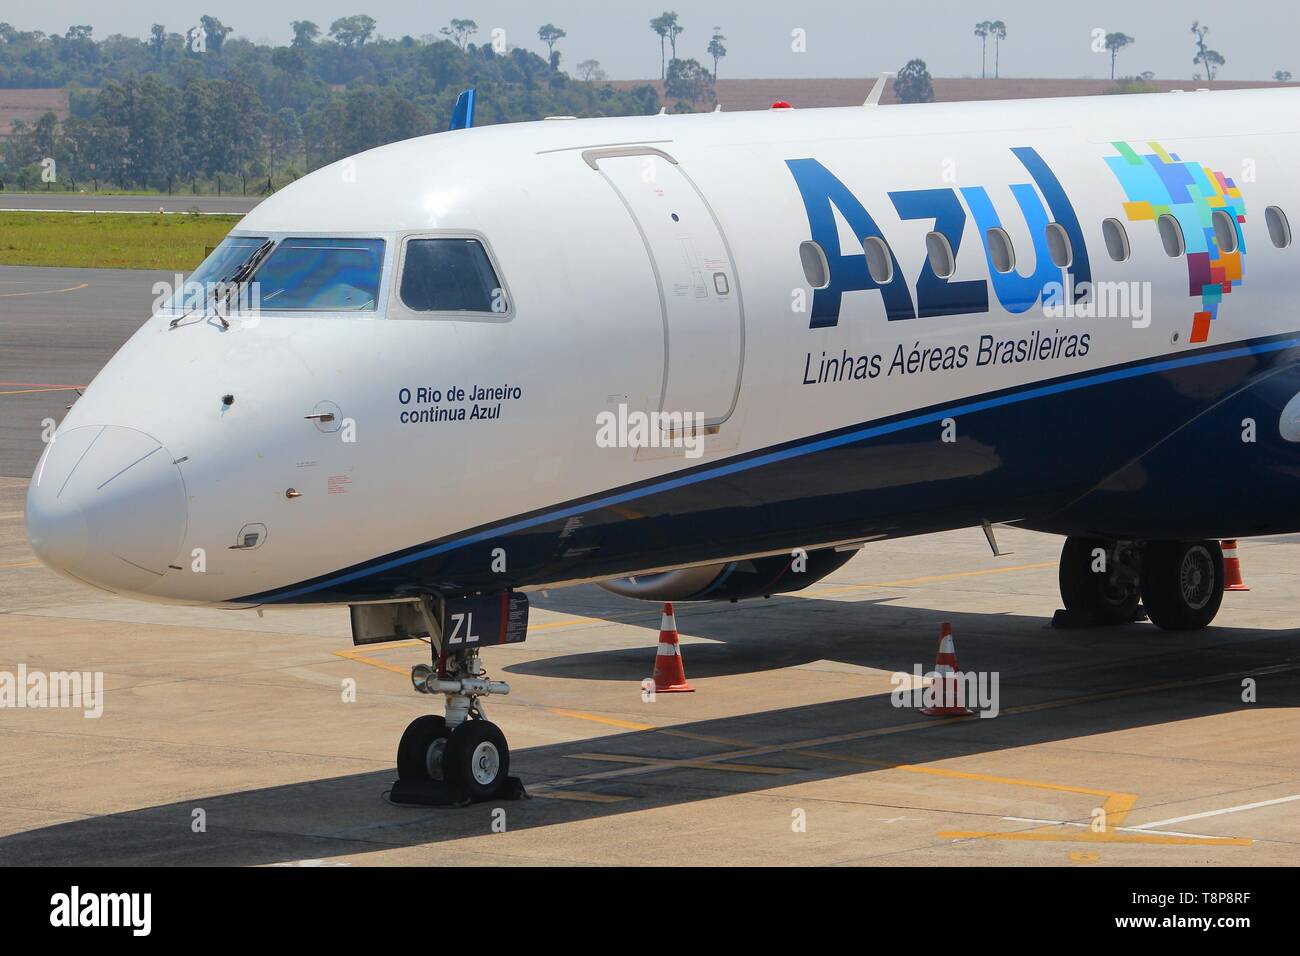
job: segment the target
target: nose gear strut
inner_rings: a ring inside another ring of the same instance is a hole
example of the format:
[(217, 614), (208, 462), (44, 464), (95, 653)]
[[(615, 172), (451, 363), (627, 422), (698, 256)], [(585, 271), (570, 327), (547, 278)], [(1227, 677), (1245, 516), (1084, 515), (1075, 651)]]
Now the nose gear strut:
[(459, 805), (501, 797), (515, 799), (528, 796), (518, 778), (509, 776), (510, 751), (502, 730), (486, 718), (483, 697), (509, 694), (509, 684), (486, 678), (477, 644), (449, 651), (444, 642), (445, 602), (438, 596), (425, 595), (420, 598), (419, 610), (430, 637), (432, 664), (418, 664), (410, 670), (413, 687), (420, 693), (445, 695), (444, 716), (424, 715), (412, 722), (403, 734), (397, 752), (398, 776), (391, 793), (392, 802), (425, 805)]

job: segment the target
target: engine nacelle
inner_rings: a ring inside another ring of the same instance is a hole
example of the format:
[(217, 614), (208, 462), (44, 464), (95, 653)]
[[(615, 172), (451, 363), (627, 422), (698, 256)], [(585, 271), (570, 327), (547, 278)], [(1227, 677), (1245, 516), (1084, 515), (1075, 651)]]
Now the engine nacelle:
[(650, 601), (706, 601), (735, 600), (798, 591), (828, 575), (849, 561), (858, 551), (827, 548), (793, 555), (779, 555), (602, 581), (599, 586), (622, 596)]

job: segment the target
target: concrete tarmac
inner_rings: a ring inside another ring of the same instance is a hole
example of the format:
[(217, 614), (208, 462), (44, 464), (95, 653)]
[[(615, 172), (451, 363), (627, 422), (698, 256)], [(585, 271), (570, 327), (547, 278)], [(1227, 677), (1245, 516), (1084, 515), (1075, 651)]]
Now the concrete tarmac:
[(48, 420), (61, 420), (68, 404), (151, 313), (155, 282), (175, 283), (175, 273), (127, 270), (0, 266), (0, 477), (29, 477), (43, 448), (42, 433)]
[[(1250, 592), (1229, 594), (1213, 629), (1173, 635), (1145, 623), (1085, 632), (1052, 630), (1058, 539), (1019, 530), (999, 535), (1014, 556), (992, 558), (978, 529), (871, 545), (839, 572), (795, 597), (677, 607), (686, 671), (697, 692), (643, 699), (640, 682), (653, 668), (660, 610), (587, 587), (535, 594), (528, 642), (484, 652), (485, 665), (513, 691), (487, 704), (512, 746), (512, 766), (534, 798), (450, 810), (390, 805), (396, 740), (407, 722), (441, 704), (412, 690), (408, 671), (428, 655), (419, 642), (352, 648), (344, 608), (247, 612), (171, 608), (133, 603), (65, 581), (34, 561), (22, 531), (23, 479), (0, 479), (0, 673), (102, 672), (103, 715), (89, 719), (77, 708), (0, 710), (0, 864), (458, 865), (471, 864), (1214, 865), (1295, 864), (1300, 856), (1300, 633), (1292, 628), (1300, 544), (1283, 538), (1242, 543)], [(891, 704), (892, 674), (931, 666), (941, 621), (952, 622), (961, 668), (998, 676), (997, 717), (930, 718)]]

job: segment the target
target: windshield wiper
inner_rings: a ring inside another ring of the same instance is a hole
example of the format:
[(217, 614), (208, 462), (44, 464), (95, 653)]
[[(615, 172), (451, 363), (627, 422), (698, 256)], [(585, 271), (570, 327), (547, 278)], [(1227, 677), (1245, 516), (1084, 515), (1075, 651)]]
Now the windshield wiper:
[[(275, 245), (275, 239), (266, 239), (256, 250), (225, 277), (214, 283), (211, 291), (205, 291), (201, 305), (206, 316), (208, 303), (215, 296), (224, 292), (226, 305), (228, 308), (233, 290), (248, 280)], [(174, 319), (169, 324), (169, 329), (177, 328), (180, 322), (191, 315), (194, 310), (192, 309)], [(223, 328), (229, 328), (229, 323), (221, 314), (216, 317), (221, 321)]]

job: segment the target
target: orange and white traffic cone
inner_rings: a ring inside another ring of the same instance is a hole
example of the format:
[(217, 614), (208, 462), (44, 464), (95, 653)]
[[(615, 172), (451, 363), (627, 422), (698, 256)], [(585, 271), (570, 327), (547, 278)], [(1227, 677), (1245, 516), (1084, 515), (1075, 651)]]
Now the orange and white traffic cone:
[(1237, 541), (1233, 539), (1221, 541), (1223, 557), (1225, 584), (1225, 591), (1249, 591), (1250, 589), (1245, 583), (1242, 576)]
[(941, 626), (941, 634), (936, 657), (934, 687), (936, 684), (939, 697), (937, 705), (922, 708), (921, 713), (928, 716), (965, 716), (973, 713), (970, 709), (959, 705), (959, 693), (960, 673), (956, 657), (951, 625), (945, 621)]
[(661, 624), (661, 628), (653, 677), (656, 692), (692, 692), (696, 689), (688, 683), (684, 671), (673, 607), (671, 602), (665, 602)]

